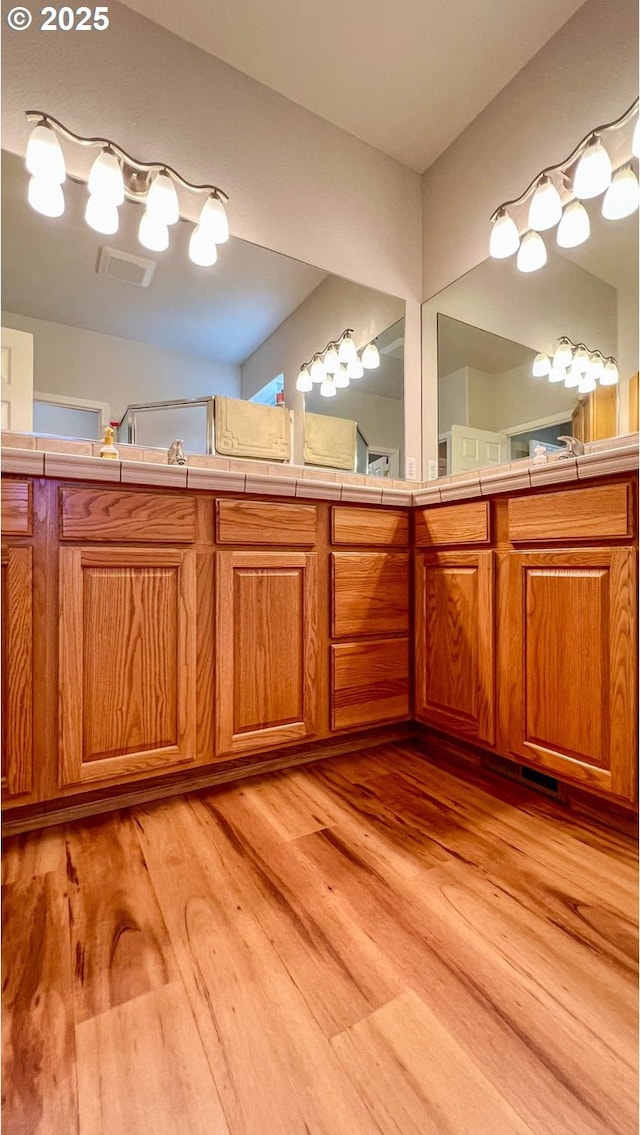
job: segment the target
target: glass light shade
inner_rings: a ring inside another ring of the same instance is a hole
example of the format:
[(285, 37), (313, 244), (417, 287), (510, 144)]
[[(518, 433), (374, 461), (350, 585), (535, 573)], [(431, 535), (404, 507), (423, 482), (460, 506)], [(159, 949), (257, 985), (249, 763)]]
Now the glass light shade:
[(190, 259), (194, 264), (204, 267), (211, 267), (217, 262), (217, 246), (210, 238), (208, 233), (202, 229), (200, 225), (196, 225), (190, 237), (188, 253)]
[(336, 373), (339, 367), (340, 363), (338, 352), (335, 347), (330, 347), (326, 353), (324, 359), (324, 367), (326, 375), (332, 375)]
[(324, 397), (334, 397), (336, 394), (336, 385), (333, 378), (325, 377), (320, 388), (320, 394)]
[(627, 166), (616, 173), (604, 197), (602, 207), (602, 215), (607, 219), (620, 219), (630, 215), (638, 208), (640, 197), (640, 189), (637, 178), (631, 167)]
[(599, 380), (602, 376), (604, 369), (604, 357), (598, 352), (594, 352), (590, 358), (586, 376)]
[(557, 242), (560, 247), (567, 248), (575, 247), (587, 240), (590, 234), (590, 223), (588, 213), (580, 201), (573, 200), (565, 209), (558, 228), (557, 237)]
[(589, 354), (584, 347), (579, 347), (575, 353), (573, 363), (578, 373), (586, 376), (589, 370), (590, 358)]
[(596, 380), (585, 375), (580, 381), (578, 387), (578, 392), (581, 394), (590, 393), (596, 389)]
[(64, 212), (65, 205), (62, 187), (58, 182), (43, 178), (32, 177), (29, 182), (28, 193), (28, 202), (34, 210), (47, 217), (60, 217)]
[(326, 373), (322, 361), (319, 356), (316, 356), (313, 361), (311, 366), (310, 375), (312, 383), (321, 383), (325, 381)]
[(553, 368), (567, 368), (572, 364), (573, 358), (573, 351), (567, 339), (560, 341), (553, 357), (552, 364)]
[(363, 377), (364, 371), (361, 360), (356, 353), (356, 358), (347, 364), (347, 373), (350, 379), (358, 379)]
[(340, 342), (338, 351), (338, 355), (340, 363), (347, 364), (357, 359), (357, 348), (352, 338), (348, 334)]
[(576, 198), (589, 199), (604, 193), (611, 183), (612, 173), (611, 161), (607, 152), (599, 138), (594, 137), (588, 145), (579, 160), (575, 172), (573, 182), (573, 192)]
[(600, 384), (603, 386), (608, 386), (618, 384), (619, 376), (618, 368), (614, 360), (610, 359), (604, 367), (603, 373), (600, 379)]
[(546, 263), (547, 259), (546, 247), (542, 238), (537, 232), (529, 231), (523, 238), (519, 249), (516, 263), (518, 268), (521, 272), (528, 273), (538, 270)]
[(167, 225), (145, 211), (141, 219), (138, 235), (141, 244), (149, 250), (159, 252), (164, 251), (168, 248), (169, 242), (169, 235)]
[(640, 117), (634, 130), (632, 141), (632, 153), (636, 158), (640, 158)]
[(94, 161), (90, 171), (88, 185), (91, 196), (98, 198), (105, 204), (117, 207), (123, 204), (125, 197), (122, 171), (117, 156), (105, 150)]
[(365, 347), (362, 353), (361, 362), (364, 369), (375, 369), (379, 367), (380, 363), (380, 358), (378, 350), (374, 343), (372, 342)]
[(582, 376), (572, 367), (567, 373), (565, 380), (565, 388), (574, 388), (579, 386), (582, 380)]
[(91, 193), (86, 204), (85, 219), (88, 225), (97, 232), (106, 235), (113, 235), (118, 231), (119, 221), (117, 206), (107, 202), (101, 197)]
[(566, 368), (553, 365), (549, 373), (548, 379), (550, 383), (562, 382), (566, 382), (567, 374)]
[(518, 228), (507, 210), (502, 210), (493, 224), (490, 240), (489, 250), (492, 257), (499, 259), (507, 258), (517, 251), (520, 243)]
[(557, 189), (549, 177), (544, 176), (540, 181), (531, 201), (528, 216), (528, 227), (533, 230), (542, 231), (552, 228), (560, 221), (562, 214), (562, 203)]
[(179, 219), (179, 205), (178, 198), (174, 183), (169, 175), (165, 173), (160, 173), (153, 178), (147, 195), (146, 204), (147, 213), (155, 220), (167, 226), (176, 223)]
[(29, 138), (26, 151), (26, 167), (33, 177), (42, 180), (46, 180), (60, 185), (64, 182), (66, 175), (64, 156), (58, 139), (53, 129), (48, 125), (41, 123), (35, 127)]
[(335, 386), (340, 389), (347, 388), (350, 384), (350, 380), (347, 371), (346, 366), (341, 365), (335, 374), (334, 378)]
[(544, 353), (540, 353), (535, 356), (532, 368), (532, 375), (535, 377), (545, 377), (550, 373), (551, 367), (551, 362), (548, 356)]
[(209, 230), (212, 238), (216, 244), (222, 244), (229, 240), (229, 225), (225, 209), (222, 201), (212, 195), (208, 198), (203, 207), (200, 216), (199, 222), (202, 227)]
[(296, 382), (296, 389), (301, 392), (305, 393), (311, 391), (313, 384), (309, 372), (306, 367), (302, 367), (298, 374)]

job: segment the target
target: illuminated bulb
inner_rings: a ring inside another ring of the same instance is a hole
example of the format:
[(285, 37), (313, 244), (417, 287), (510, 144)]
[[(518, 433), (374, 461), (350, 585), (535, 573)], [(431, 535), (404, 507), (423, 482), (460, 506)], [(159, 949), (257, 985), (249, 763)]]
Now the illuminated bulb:
[(603, 386), (608, 386), (618, 384), (619, 376), (618, 368), (614, 360), (610, 358), (604, 367), (603, 373), (600, 379), (600, 384)]
[(56, 184), (60, 185), (64, 182), (66, 175), (64, 156), (58, 139), (53, 129), (45, 123), (41, 123), (34, 128), (29, 138), (26, 151), (26, 167), (33, 177), (39, 179), (45, 179)]
[(64, 196), (61, 185), (56, 182), (43, 178), (32, 177), (29, 182), (28, 193), (28, 202), (35, 211), (47, 217), (60, 217), (64, 211)]
[(546, 263), (547, 259), (546, 247), (542, 238), (536, 231), (529, 231), (523, 238), (519, 249), (516, 263), (518, 268), (521, 272), (528, 273), (538, 270)]
[(322, 383), (320, 390), (320, 394), (324, 397), (334, 397), (336, 394), (336, 385), (332, 377), (331, 378), (327, 376)]
[(535, 356), (532, 368), (532, 375), (535, 377), (542, 377), (546, 376), (550, 373), (551, 365), (549, 357), (545, 353), (540, 353)]
[(166, 173), (160, 173), (153, 178), (147, 195), (146, 208), (148, 214), (153, 220), (166, 226), (176, 223), (179, 219), (179, 204), (176, 189), (170, 176)]
[(638, 208), (640, 196), (640, 190), (637, 177), (629, 165), (617, 172), (605, 194), (602, 206), (602, 215), (607, 219), (620, 219), (630, 215)]
[(596, 380), (585, 375), (580, 381), (578, 387), (578, 393), (583, 394), (590, 393), (596, 389)]
[(594, 378), (597, 381), (601, 379), (604, 369), (604, 359), (600, 352), (596, 351), (590, 358), (586, 376)]
[(296, 389), (301, 392), (305, 393), (311, 391), (313, 384), (308, 370), (306, 367), (302, 367), (298, 374), (296, 382)]
[(212, 194), (205, 203), (200, 214), (199, 224), (210, 232), (212, 238), (216, 244), (225, 243), (229, 238), (229, 225), (225, 209), (221, 200)]
[(363, 377), (364, 371), (361, 360), (356, 353), (356, 358), (347, 364), (347, 373), (350, 379), (358, 379)]
[(332, 375), (336, 373), (340, 364), (338, 352), (334, 346), (331, 346), (326, 353), (324, 359), (324, 367), (326, 375)]
[(97, 198), (105, 204), (117, 207), (123, 204), (125, 197), (122, 171), (117, 156), (107, 150), (103, 150), (94, 161), (90, 171), (88, 185), (90, 195)]
[(338, 354), (340, 363), (347, 364), (356, 360), (357, 358), (357, 350), (354, 342), (350, 335), (345, 335), (342, 339), (339, 345)]
[(590, 356), (584, 347), (579, 347), (574, 355), (573, 366), (575, 366), (577, 373), (586, 376), (589, 370)]
[(582, 376), (577, 372), (573, 366), (572, 366), (565, 378), (565, 388), (574, 388), (579, 386), (582, 380)]
[(528, 227), (533, 230), (542, 231), (552, 228), (560, 221), (562, 214), (562, 203), (557, 189), (548, 176), (542, 176), (531, 201), (528, 217)]
[(350, 384), (350, 380), (347, 371), (346, 366), (340, 365), (339, 370), (335, 373), (334, 380), (336, 388), (347, 388)]
[(188, 253), (189, 257), (194, 264), (204, 267), (209, 267), (214, 265), (217, 260), (217, 248), (215, 242), (211, 240), (208, 233), (202, 229), (200, 225), (196, 225), (190, 237)]
[(169, 240), (169, 234), (167, 225), (145, 211), (141, 219), (138, 235), (141, 244), (149, 250), (159, 252), (164, 251), (168, 248)]
[(312, 362), (310, 373), (312, 383), (321, 383), (325, 381), (326, 373), (321, 358), (316, 354)]
[(597, 196), (605, 192), (611, 182), (612, 172), (611, 162), (608, 153), (598, 137), (594, 136), (578, 161), (573, 180), (573, 193), (576, 198), (589, 199)]
[(97, 232), (106, 235), (114, 235), (118, 230), (119, 220), (117, 207), (94, 194), (90, 194), (87, 203), (85, 213), (85, 219), (88, 225)]
[(588, 239), (590, 232), (590, 223), (588, 213), (580, 201), (573, 200), (565, 209), (558, 228), (557, 237), (557, 242), (560, 247), (571, 248), (578, 246)]
[(573, 360), (573, 352), (569, 342), (566, 338), (562, 338), (554, 354), (552, 362), (553, 368), (561, 368), (565, 369), (570, 366)]
[(511, 255), (517, 251), (520, 243), (520, 239), (517, 226), (506, 209), (501, 209), (493, 225), (491, 233), (489, 251), (493, 258), (502, 259)]
[(562, 382), (566, 382), (567, 374), (566, 368), (562, 367), (558, 367), (553, 365), (549, 373), (548, 379), (550, 383)]
[(378, 350), (374, 343), (370, 342), (364, 349), (362, 353), (361, 362), (364, 369), (377, 369), (380, 364), (380, 358)]
[(640, 118), (635, 127), (633, 135), (632, 144), (632, 153), (636, 158), (640, 158)]

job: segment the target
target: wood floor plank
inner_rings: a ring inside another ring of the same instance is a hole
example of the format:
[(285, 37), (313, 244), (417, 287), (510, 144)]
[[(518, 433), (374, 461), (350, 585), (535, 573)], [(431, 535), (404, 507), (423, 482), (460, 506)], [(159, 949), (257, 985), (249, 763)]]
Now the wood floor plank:
[(65, 844), (64, 827), (58, 826), (27, 834), (15, 836), (3, 841), (2, 868), (3, 884), (24, 883), (37, 876), (53, 871), (64, 869), (65, 861)]
[[(68, 907), (64, 872), (49, 872), (38, 875), (22, 884), (10, 884), (3, 887), (2, 902), (3, 911), (2, 1124), (4, 1135), (74, 1135), (77, 1131), (76, 1063)], [(37, 856), (26, 856), (32, 866)]]
[(178, 973), (169, 938), (130, 814), (117, 813), (69, 827), (67, 831), (67, 865), (71, 914), (71, 944), (74, 967), (75, 1020), (82, 1021), (175, 980)]
[(79, 1135), (123, 1135), (128, 1132), (157, 1135), (230, 1135), (220, 1101), (182, 984), (178, 980), (84, 1021), (77, 1028)]
[(323, 801), (317, 801), (307, 789), (307, 782), (294, 771), (290, 774), (286, 773), (276, 774), (268, 778), (248, 784), (239, 789), (239, 795), (246, 796), (255, 810), (263, 815), (281, 840), (291, 840), (332, 825), (335, 821), (335, 812), (328, 797)]
[(186, 988), (232, 1135), (305, 1135), (335, 1135), (337, 1115), (343, 1130), (351, 1135), (371, 1135), (379, 1130), (352, 1086), (269, 939), (228, 872), (224, 856), (205, 838), (212, 820), (184, 801), (173, 801), (168, 816), (162, 807), (141, 809), (137, 818), (145, 856), (164, 912)]
[(482, 1074), (474, 1062), (452, 1039), (446, 1030), (415, 993), (409, 992), (333, 1039), (332, 1045), (362, 1094), (384, 1135), (478, 1135), (530, 1135), (531, 1130)]

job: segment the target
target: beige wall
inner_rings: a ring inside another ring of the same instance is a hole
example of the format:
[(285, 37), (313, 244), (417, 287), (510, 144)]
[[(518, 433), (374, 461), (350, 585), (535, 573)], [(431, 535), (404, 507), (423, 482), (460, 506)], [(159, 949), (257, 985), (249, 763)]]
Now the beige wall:
[(218, 393), (233, 397), (240, 397), (240, 368), (231, 364), (218, 363), (162, 350), (147, 344), (29, 317), (2, 312), (2, 325), (34, 334), (34, 391), (109, 402), (111, 420), (119, 420), (129, 403), (196, 397)]
[(4, 36), (3, 146), (23, 154), (29, 130), (23, 113), (29, 107), (44, 108), (80, 134), (110, 136), (137, 158), (167, 161), (194, 182), (215, 182), (230, 194), (229, 216), (232, 234), (407, 300), (407, 388), (414, 411), (406, 416), (409, 453), (420, 456), (420, 408), (421, 184), (418, 174), (115, 2), (110, 4), (110, 29), (104, 33), (46, 35), (32, 29)]

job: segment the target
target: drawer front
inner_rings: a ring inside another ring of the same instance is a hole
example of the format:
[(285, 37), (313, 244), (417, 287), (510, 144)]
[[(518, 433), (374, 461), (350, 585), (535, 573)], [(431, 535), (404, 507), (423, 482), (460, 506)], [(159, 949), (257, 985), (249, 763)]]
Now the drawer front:
[(339, 644), (331, 646), (332, 676), (331, 726), (334, 730), (366, 726), (383, 721), (409, 717), (408, 639), (404, 637), (377, 642)]
[(510, 542), (535, 543), (558, 540), (567, 541), (617, 538), (632, 536), (631, 486), (627, 482), (532, 495), (508, 501), (508, 530)]
[(32, 535), (32, 482), (25, 481), (9, 480), (3, 477), (1, 490), (2, 496), (1, 505), (2, 527), (2, 534), (6, 536), (13, 535)]
[(243, 544), (275, 546), (315, 545), (317, 538), (317, 506), (308, 505), (228, 500), (218, 500), (216, 504), (216, 519), (217, 541), (222, 544)]
[(332, 633), (337, 639), (403, 633), (408, 632), (409, 556), (403, 553), (372, 553), (339, 552), (331, 554), (333, 583)]
[(73, 540), (127, 543), (131, 542), (170, 543), (188, 543), (196, 540), (195, 505), (193, 498), (185, 494), (166, 494), (113, 490), (74, 488), (62, 488), (60, 492), (60, 538)]
[(480, 500), (447, 506), (416, 510), (415, 542), (417, 547), (433, 547), (457, 545), (478, 545), (490, 543), (490, 521), (489, 502)]
[(406, 547), (409, 542), (409, 519), (407, 510), (377, 510), (362, 508), (333, 507), (331, 518), (331, 527), (332, 543), (338, 545), (374, 545)]

